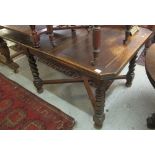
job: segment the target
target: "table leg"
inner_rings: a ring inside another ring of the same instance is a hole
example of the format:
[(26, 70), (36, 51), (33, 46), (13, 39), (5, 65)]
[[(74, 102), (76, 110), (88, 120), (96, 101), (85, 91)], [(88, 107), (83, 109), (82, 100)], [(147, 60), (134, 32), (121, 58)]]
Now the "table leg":
[(130, 62), (129, 66), (129, 70), (126, 76), (126, 81), (127, 79), (126, 86), (129, 87), (132, 85), (132, 81), (133, 81), (135, 74), (134, 72), (135, 70), (136, 63), (137, 53), (132, 59)]
[(2, 62), (5, 64), (10, 68), (14, 70), (15, 73), (19, 72), (18, 71), (19, 65), (12, 61), (14, 60), (11, 59), (10, 52), (10, 51), (7, 45), (6, 41), (4, 41), (0, 36), (0, 52), (5, 58), (5, 62)]
[(42, 89), (43, 84), (42, 80), (39, 76), (39, 72), (37, 66), (36, 61), (34, 57), (29, 51), (28, 49), (27, 55), (29, 63), (30, 68), (33, 76), (34, 81), (32, 82), (34, 82), (34, 86), (36, 87), (38, 93), (42, 93), (43, 91), (43, 87)]
[(96, 98), (95, 109), (95, 113), (93, 119), (95, 123), (95, 127), (97, 128), (101, 128), (104, 120), (105, 118), (104, 110), (105, 100), (105, 82), (99, 82), (101, 83), (97, 84), (96, 93)]

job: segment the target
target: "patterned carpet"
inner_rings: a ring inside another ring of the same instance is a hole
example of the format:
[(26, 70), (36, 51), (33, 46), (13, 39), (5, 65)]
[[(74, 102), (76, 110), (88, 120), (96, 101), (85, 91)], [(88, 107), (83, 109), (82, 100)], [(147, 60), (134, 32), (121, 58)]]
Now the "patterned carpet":
[(8, 79), (0, 73), (0, 81), (1, 85), (0, 90), (0, 129), (3, 130), (57, 130), (72, 129), (75, 123), (73, 118), (72, 118), (55, 107), (36, 96), (18, 84)]

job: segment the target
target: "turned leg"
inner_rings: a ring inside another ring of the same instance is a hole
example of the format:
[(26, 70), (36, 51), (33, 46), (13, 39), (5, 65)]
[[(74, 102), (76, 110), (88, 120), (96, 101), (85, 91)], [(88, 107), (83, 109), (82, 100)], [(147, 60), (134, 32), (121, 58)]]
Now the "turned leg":
[(40, 37), (36, 30), (36, 29), (35, 25), (30, 25), (31, 31), (32, 31), (32, 35), (33, 43), (35, 48), (39, 48), (40, 46)]
[(105, 118), (104, 110), (105, 102), (105, 83), (103, 82), (99, 82), (101, 83), (97, 84), (96, 93), (96, 100), (95, 109), (95, 113), (93, 119), (95, 123), (95, 127), (97, 128), (101, 128), (104, 120)]
[(127, 79), (126, 86), (129, 87), (132, 85), (132, 81), (133, 81), (135, 74), (134, 72), (136, 64), (137, 53), (132, 59), (130, 62), (129, 66), (129, 70), (126, 76), (126, 81)]
[(49, 39), (53, 47), (55, 46), (54, 42), (54, 38), (53, 25), (46, 25), (47, 31), (47, 33), (49, 37)]
[(94, 66), (95, 64), (96, 66), (96, 62), (101, 49), (100, 50), (101, 46), (101, 28), (99, 26), (95, 26), (93, 29), (93, 49), (94, 47), (93, 56), (93, 60), (91, 64)]
[(5, 62), (4, 63), (9, 67), (14, 70), (15, 73), (19, 72), (18, 71), (19, 65), (13, 62), (13, 60), (12, 60), (10, 55), (10, 51), (7, 45), (6, 41), (4, 41), (0, 36), (0, 52), (5, 58)]
[(53, 29), (53, 25), (46, 25), (47, 31), (48, 37), (49, 35), (49, 39), (52, 43), (54, 36)]
[(36, 87), (38, 93), (42, 93), (43, 92), (43, 88), (42, 87), (43, 83), (40, 77), (39, 78), (39, 74), (37, 66), (36, 61), (34, 57), (29, 51), (27, 48), (28, 53), (27, 51), (27, 55), (29, 63), (29, 64), (33, 77), (34, 81), (32, 82), (34, 82), (34, 86)]

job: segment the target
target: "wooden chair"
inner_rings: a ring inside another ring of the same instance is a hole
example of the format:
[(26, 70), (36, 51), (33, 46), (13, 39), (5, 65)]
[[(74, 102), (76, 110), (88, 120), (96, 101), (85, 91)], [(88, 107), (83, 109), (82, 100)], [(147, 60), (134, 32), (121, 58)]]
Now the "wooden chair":
[[(131, 36), (138, 31), (136, 26), (130, 25), (123, 26), (123, 25), (91, 25), (93, 26), (87, 25), (60, 25), (56, 26), (50, 25), (46, 25), (46, 28), (41, 30), (42, 31), (37, 32), (36, 30), (36, 26), (34, 25), (30, 25), (31, 31), (32, 31), (32, 35), (34, 46), (34, 47), (39, 48), (40, 43), (40, 35), (46, 33), (49, 37), (49, 39), (53, 46), (54, 46), (54, 42), (53, 44), (54, 38), (54, 30), (60, 30), (69, 29), (72, 31), (70, 32), (75, 32), (76, 29), (79, 29), (84, 28), (88, 30), (89, 33), (90, 28), (92, 29), (93, 33), (93, 39), (92, 41), (94, 50), (93, 54), (93, 58), (92, 62), (91, 63), (93, 67), (96, 63), (97, 58), (100, 52), (101, 38), (101, 27), (108, 27), (121, 28), (123, 27), (125, 31), (125, 38), (122, 42), (122, 43), (127, 44), (129, 40), (130, 36)], [(130, 34), (133, 33), (132, 35)]]
[[(155, 88), (155, 44), (152, 44), (148, 50), (147, 50), (146, 54), (145, 63), (145, 67), (148, 78), (150, 81), (153, 87)], [(147, 118), (147, 124), (148, 128), (153, 129), (155, 129), (155, 113), (153, 113), (152, 116)]]
[(153, 31), (152, 37), (151, 37), (145, 45), (144, 53), (146, 54), (147, 49), (151, 46), (152, 43), (155, 43), (155, 25), (139, 25), (142, 27), (150, 29), (152, 31)]
[(77, 25), (79, 26), (73, 25), (60, 25), (56, 26), (52, 25), (46, 25), (46, 28), (43, 29), (39, 31), (36, 30), (36, 25), (30, 25), (30, 26), (32, 33), (32, 40), (33, 38), (34, 47), (39, 48), (40, 45), (39, 41), (40, 43), (40, 35), (43, 34), (47, 34), (49, 36), (49, 40), (52, 42), (53, 42), (54, 36), (54, 30), (62, 30), (69, 29), (72, 31), (70, 32), (75, 32), (75, 30), (80, 28), (84, 28), (88, 29), (89, 27), (89, 25), (85, 26)]

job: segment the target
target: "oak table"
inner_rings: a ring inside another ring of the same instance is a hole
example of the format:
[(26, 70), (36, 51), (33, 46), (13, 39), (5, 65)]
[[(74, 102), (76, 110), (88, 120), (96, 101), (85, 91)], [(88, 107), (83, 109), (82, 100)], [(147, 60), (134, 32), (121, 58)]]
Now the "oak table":
[[(68, 30), (54, 31), (55, 38), (55, 42), (56, 46), (54, 48), (50, 42), (47, 35), (42, 35), (40, 39), (40, 48), (34, 48), (28, 32), (23, 32), (27, 26), (19, 26), (20, 28), (15, 30), (14, 27), (9, 26), (9, 28), (4, 26), (4, 28), (0, 30), (0, 37), (14, 42), (21, 45), (26, 51), (33, 77), (35, 86), (40, 93), (43, 91), (42, 86), (45, 84), (66, 83), (73, 82), (83, 82), (85, 87), (87, 91), (92, 104), (94, 108), (94, 114), (93, 119), (95, 123), (95, 127), (102, 127), (103, 122), (105, 118), (104, 109), (106, 88), (110, 81), (121, 79), (126, 79), (126, 86), (131, 87), (134, 76), (134, 72), (136, 61), (137, 54), (139, 50), (148, 40), (152, 33), (149, 29), (142, 28), (133, 36), (129, 40), (127, 44), (122, 44), (125, 37), (125, 33), (123, 28), (101, 27), (101, 41), (100, 52), (98, 56), (94, 65), (91, 64), (94, 58), (94, 50), (92, 40), (92, 32), (88, 33), (85, 29), (80, 29), (76, 30), (76, 34), (74, 35)], [(60, 67), (66, 71), (67, 68), (68, 72), (77, 72), (80, 76), (79, 78), (69, 79), (44, 80), (40, 78), (39, 73), (34, 55), (35, 56), (46, 59), (51, 65)], [(119, 75), (119, 74), (127, 64), (129, 62), (129, 69), (126, 75)], [(90, 82), (95, 83), (96, 88), (95, 95), (90, 86)]]

